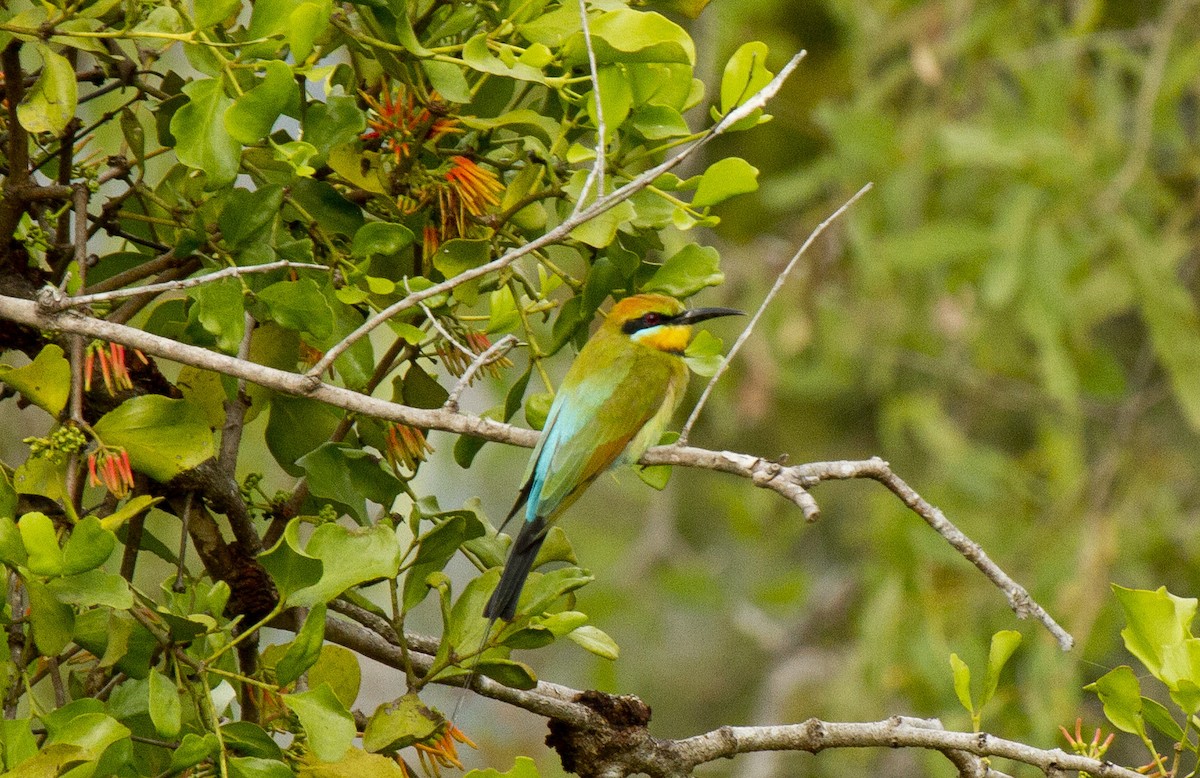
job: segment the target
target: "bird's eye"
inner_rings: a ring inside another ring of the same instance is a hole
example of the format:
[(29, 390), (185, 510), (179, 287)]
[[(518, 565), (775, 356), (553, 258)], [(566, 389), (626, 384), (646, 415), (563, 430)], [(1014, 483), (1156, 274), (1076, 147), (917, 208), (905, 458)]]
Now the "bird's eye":
[(643, 314), (642, 322), (645, 327), (651, 327), (660, 324), (662, 320), (661, 314), (654, 312)]

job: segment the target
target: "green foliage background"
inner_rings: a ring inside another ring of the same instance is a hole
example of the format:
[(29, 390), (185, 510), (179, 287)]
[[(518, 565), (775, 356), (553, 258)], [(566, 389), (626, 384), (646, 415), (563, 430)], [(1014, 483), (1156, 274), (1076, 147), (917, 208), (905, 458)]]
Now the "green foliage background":
[[(985, 730), (1043, 747), (1059, 746), (1058, 725), (1101, 725), (1101, 707), (1081, 688), (1127, 660), (1110, 582), (1195, 595), (1196, 445), (1200, 419), (1200, 318), (1196, 311), (1199, 13), (1189, 3), (749, 2), (716, 1), (692, 22), (661, 8), (696, 40), (695, 72), (716, 99), (725, 62), (746, 41), (765, 41), (772, 71), (801, 47), (810, 54), (768, 109), (772, 122), (716, 140), (688, 176), (729, 155), (756, 166), (760, 188), (712, 208), (657, 214), (663, 227), (721, 222), (657, 243), (643, 235), (619, 252), (607, 232), (577, 237), (577, 255), (550, 255), (580, 273), (571, 308), (550, 294), (555, 324), (522, 327), (548, 343), (545, 371), (553, 384), (571, 356), (568, 345), (609, 291), (652, 285), (657, 261), (695, 240), (720, 248), (721, 302), (753, 309), (809, 230), (867, 180), (876, 188), (813, 248), (718, 391), (692, 438), (694, 444), (803, 461), (881, 456), (1020, 582), (1078, 639), (1066, 655), (1037, 626), (1017, 622), (999, 593), (897, 500), (872, 483), (826, 483), (815, 492), (824, 516), (812, 526), (778, 496), (715, 473), (676, 469), (663, 493), (648, 490), (631, 472), (601, 482), (572, 510), (565, 526), (581, 565), (595, 575), (574, 604), (622, 647), (616, 663), (564, 641), (516, 655), (548, 681), (638, 695), (654, 708), (654, 734), (682, 737), (725, 725), (936, 715), (955, 730), (972, 726), (955, 696), (949, 654), (981, 669), (992, 633), (1015, 628), (1025, 636), (981, 721)], [(220, 259), (240, 263), (313, 257), (364, 271), (335, 302), (328, 286), (269, 277), (250, 311), (292, 337), (328, 347), (370, 306), (398, 298), (401, 272), (378, 257), (420, 241), (422, 211), (366, 210), (375, 229), (302, 172), (310, 161), (354, 177), (333, 151), (362, 134), (352, 88), (303, 120), (314, 149), (264, 143), (261, 116), (294, 113), (279, 64), (241, 75), (246, 94), (263, 89), (216, 144), (198, 108), (224, 111), (235, 99), (218, 88), (221, 62), (176, 50), (159, 66), (207, 73), (167, 99), (176, 119), (107, 125), (114, 143), (134, 144), (139, 132), (171, 136), (183, 166), (209, 172), (207, 183), (151, 160), (162, 198), (201, 204), (180, 216), (172, 242), (197, 251), (220, 239)], [(310, 448), (334, 430), (339, 416), (274, 397), (270, 417), (253, 421), (242, 470), (271, 469), (266, 494), (306, 472), (382, 478), (341, 447)], [(488, 444), (464, 471), (468, 445), (433, 432), (436, 453), (411, 486), (449, 508), (481, 495), (481, 515), (507, 511), (526, 452)], [(740, 775), (946, 772), (942, 756), (863, 751), (745, 758), (714, 770)], [(233, 283), (210, 286), (141, 326), (230, 353), (241, 339), (242, 291)], [(475, 763), (506, 767), (517, 754), (535, 754), (544, 775), (558, 770), (540, 720), (476, 699), (459, 722), (482, 746)], [(586, 171), (587, 100), (554, 104), (570, 128), (554, 152), (578, 163), (548, 207), (568, 210)], [(280, 590), (320, 610), (326, 592), (289, 535), (267, 566)], [(506, 235), (481, 248), (482, 232), (465, 233), (449, 260), (421, 272), (449, 276), (546, 227), (535, 207)], [(520, 282), (506, 279), (434, 306), (491, 326)], [(122, 431), (133, 422), (204, 426), (187, 415), (140, 406), (109, 422), (141, 473), (168, 480)], [(287, 703), (303, 732), (313, 720), (341, 728), (352, 701), (313, 697)], [(470, 129), (533, 138), (505, 164), (541, 158), (554, 128), (527, 120)], [(158, 592), (164, 611), (204, 610), (216, 624), (228, 592), (197, 581), (191, 602)], [(46, 54), (46, 99), (29, 122), (62, 130), (54, 110), (70, 76)], [(325, 6), (308, 2), (289, 28), (254, 30), (304, 50)], [(403, 677), (374, 668), (357, 702), (365, 710), (401, 695)], [(171, 730), (172, 682), (157, 669), (145, 681), (159, 734)], [(465, 395), (469, 411), (500, 407), (524, 364)], [(107, 607), (124, 608), (129, 589), (100, 576), (70, 583)], [(82, 574), (58, 558), (18, 560), (6, 535), (3, 560), (59, 580)], [(707, 255), (691, 253), (682, 291), (696, 292), (717, 279)], [(438, 405), (438, 392), (408, 373), (397, 399)], [(340, 380), (361, 385), (369, 377), (372, 354), (340, 361)], [(425, 502), (426, 518), (474, 533), (476, 512), (437, 513)], [(104, 624), (38, 636), (48, 654)], [(1124, 765), (1147, 761), (1130, 737), (1108, 755)], [(9, 400), (0, 412), (39, 436), (46, 431)], [(478, 572), (459, 557), (447, 569), (458, 591)], [(147, 29), (178, 35), (170, 13), (143, 14)], [(339, 500), (334, 486), (319, 494), (361, 522), (368, 508)], [(438, 634), (440, 615), (429, 605), (408, 624)], [(142, 569), (150, 591), (172, 571), (152, 562)], [(357, 442), (378, 448), (384, 432), (363, 422)], [(56, 589), (34, 586), (43, 608), (55, 611)], [(192, 465), (213, 453), (203, 446), (176, 452)], [(430, 688), (427, 701), (449, 708), (454, 692)], [(168, 210), (152, 200), (131, 208), (158, 219)], [(5, 439), (5, 462), (21, 462), (23, 447)], [(230, 188), (238, 174), (254, 178), (254, 194)], [(687, 114), (693, 131), (707, 121), (705, 104)], [(174, 638), (191, 640), (187, 625), (168, 620)], [(303, 444), (279, 433), (309, 424)], [(543, 274), (525, 291), (554, 292)], [(368, 559), (386, 573), (391, 559), (382, 551)], [(28, 537), (55, 531), (35, 519)], [(430, 332), (393, 330), (420, 343)], [(66, 394), (42, 399), (60, 413)], [(401, 24), (394, 47), (412, 48)], [(466, 73), (499, 66), (479, 58)], [(328, 317), (308, 316), (327, 300)]]

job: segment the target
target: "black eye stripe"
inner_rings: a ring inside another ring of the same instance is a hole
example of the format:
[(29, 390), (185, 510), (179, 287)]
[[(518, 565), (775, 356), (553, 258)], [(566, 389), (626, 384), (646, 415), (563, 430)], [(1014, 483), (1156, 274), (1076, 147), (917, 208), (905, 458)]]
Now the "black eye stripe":
[(639, 317), (631, 320), (625, 323), (622, 328), (626, 334), (632, 334), (638, 331), (659, 325), (669, 320), (670, 318), (658, 312), (649, 312)]

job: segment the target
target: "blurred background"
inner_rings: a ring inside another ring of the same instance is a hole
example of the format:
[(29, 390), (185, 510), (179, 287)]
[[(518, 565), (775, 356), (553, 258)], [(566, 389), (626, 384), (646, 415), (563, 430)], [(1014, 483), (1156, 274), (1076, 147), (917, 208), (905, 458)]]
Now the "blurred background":
[[(867, 181), (876, 188), (810, 250), (721, 385), (692, 437), (693, 444), (801, 461), (882, 457), (1032, 593), (1078, 640), (1066, 655), (1040, 627), (1017, 620), (998, 591), (892, 495), (870, 482), (827, 483), (814, 490), (824, 516), (808, 526), (794, 505), (729, 475), (677, 469), (664, 493), (654, 492), (629, 471), (604, 479), (573, 509), (564, 526), (597, 582), (581, 590), (579, 606), (623, 648), (617, 663), (599, 660), (566, 641), (536, 654), (539, 677), (573, 686), (639, 695), (654, 708), (653, 734), (680, 738), (720, 726), (827, 720), (879, 720), (895, 714), (940, 717), (948, 728), (971, 728), (954, 695), (948, 655), (955, 651), (981, 675), (992, 633), (1016, 629), (1025, 637), (983, 717), (984, 730), (1044, 747), (1066, 746), (1056, 729), (1083, 717), (1086, 734), (1104, 722), (1096, 698), (1080, 688), (1128, 658), (1120, 644), (1121, 621), (1109, 583), (1200, 595), (1196, 550), (1200, 408), (1200, 322), (1196, 308), (1200, 10), (1191, 2), (1046, 2), (714, 1), (689, 27), (714, 84), (727, 57), (746, 40), (766, 41), (775, 71), (798, 49), (809, 54), (769, 109), (771, 124), (712, 143), (711, 156), (740, 155), (760, 169), (761, 191), (723, 205), (711, 241), (720, 248), (727, 283), (701, 301), (754, 309), (810, 230)], [(704, 775), (953, 774), (940, 755), (869, 751), (744, 757), (704, 768)], [(471, 471), (454, 470), (449, 436), (433, 435), (443, 467), (424, 476), (447, 507), (481, 491), (493, 521), (508, 510), (527, 452), (488, 445)], [(462, 722), (494, 765), (520, 753), (536, 753), (545, 775), (559, 774), (541, 719), (474, 698)], [(1149, 761), (1135, 736), (1121, 735), (1109, 757), (1133, 766)], [(736, 325), (709, 327), (731, 344)]]

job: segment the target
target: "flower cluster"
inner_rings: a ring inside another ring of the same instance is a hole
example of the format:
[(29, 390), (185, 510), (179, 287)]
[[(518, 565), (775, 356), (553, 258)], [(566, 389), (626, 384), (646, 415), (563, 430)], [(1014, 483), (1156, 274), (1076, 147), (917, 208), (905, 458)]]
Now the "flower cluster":
[[(432, 204), (430, 221), (423, 229), (422, 239), (424, 256), (430, 259), (442, 242), (455, 238), (468, 236), (474, 221), (499, 204), (504, 187), (496, 173), (481, 166), (467, 156), (438, 148), (437, 141), (463, 131), (454, 117), (447, 116), (442, 112), (440, 99), (436, 92), (431, 94), (426, 105), (421, 105), (413, 94), (402, 87), (395, 95), (386, 87), (378, 99), (363, 92), (363, 99), (370, 110), (369, 129), (362, 137), (364, 141), (378, 143), (395, 167), (392, 177), (396, 210), (409, 217)], [(422, 148), (429, 152), (422, 158), (417, 152)]]
[[(412, 154), (412, 149), (428, 140), (435, 141), (448, 134), (462, 132), (454, 118), (445, 116), (417, 104), (414, 96), (402, 87), (393, 99), (391, 91), (385, 87), (379, 100), (366, 93), (361, 94), (374, 115), (368, 119), (369, 131), (363, 135), (364, 140), (380, 139), (383, 150), (391, 152), (395, 162), (399, 165)], [(435, 91), (430, 97), (430, 104), (439, 104), (439, 97)]]
[[(446, 340), (438, 341), (436, 350), (447, 370), (455, 376), (462, 376), (473, 361), (464, 351)], [(486, 332), (467, 329), (463, 334), (466, 348), (477, 356), (483, 353), (493, 345)], [(499, 377), (501, 370), (513, 366), (512, 360), (500, 354), (481, 366), (480, 372), (485, 370), (493, 377)]]
[[(106, 344), (100, 341), (94, 341), (87, 346), (84, 367), (84, 391), (90, 391), (96, 362), (98, 361), (106, 389), (111, 397), (119, 390), (133, 389), (133, 385), (126, 362), (126, 347), (117, 343)], [(146, 357), (139, 349), (133, 349), (134, 353), (143, 364), (148, 364)]]
[(1097, 728), (1090, 742), (1085, 741), (1082, 734), (1082, 718), (1077, 718), (1074, 731), (1074, 736), (1064, 727), (1060, 725), (1059, 729), (1069, 745), (1076, 754), (1098, 760), (1102, 759), (1114, 740), (1115, 733), (1111, 733), (1102, 741), (1102, 730)]
[[(451, 722), (447, 721), (444, 729), (424, 743), (414, 744), (423, 769), (428, 775), (441, 776), (441, 767), (465, 770), (464, 766), (459, 758), (455, 742), (463, 743), (473, 748), (478, 748), (466, 735)], [(410, 773), (402, 759), (397, 758), (397, 762), (406, 775)]]
[(89, 485), (94, 486), (103, 486), (118, 499), (126, 497), (135, 485), (128, 452), (122, 447), (101, 446), (88, 455)]
[(387, 422), (385, 435), (386, 443), (384, 454), (393, 471), (399, 476), (401, 464), (410, 471), (415, 471), (419, 463), (425, 461), (428, 453), (432, 453), (433, 449), (428, 443), (424, 433), (419, 429), (396, 422)]

